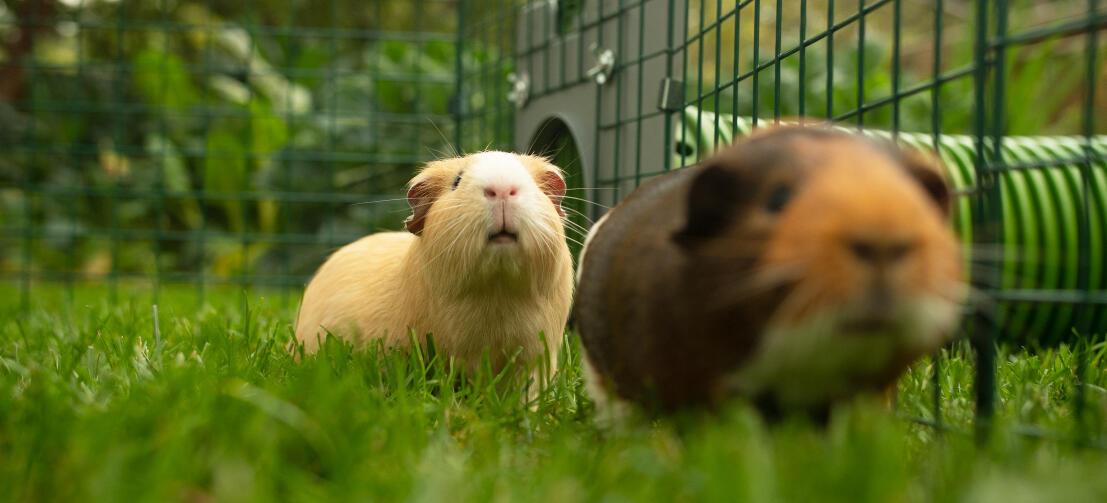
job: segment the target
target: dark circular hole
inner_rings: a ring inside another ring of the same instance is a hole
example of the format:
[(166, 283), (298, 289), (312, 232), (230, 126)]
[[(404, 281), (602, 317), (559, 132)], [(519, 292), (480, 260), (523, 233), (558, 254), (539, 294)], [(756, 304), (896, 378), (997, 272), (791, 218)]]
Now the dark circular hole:
[(685, 157), (689, 157), (695, 154), (694, 148), (691, 144), (684, 142), (677, 142), (675, 145), (674, 150), (677, 154)]

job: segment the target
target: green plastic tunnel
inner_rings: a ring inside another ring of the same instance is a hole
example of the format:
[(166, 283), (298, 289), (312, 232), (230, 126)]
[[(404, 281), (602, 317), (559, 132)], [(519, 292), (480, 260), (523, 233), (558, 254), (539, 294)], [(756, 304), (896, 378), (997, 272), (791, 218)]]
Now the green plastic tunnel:
[[(987, 270), (990, 280), (975, 278), (986, 297), (1018, 299), (977, 302), (977, 307), (992, 313), (1006, 340), (1050, 344), (1071, 338), (1080, 316), (1095, 335), (1107, 334), (1107, 305), (1073, 303), (1074, 293), (1107, 291), (1107, 160), (1107, 136), (1096, 136), (1088, 143), (1084, 137), (1064, 136), (1012, 137), (1003, 138), (1001, 164), (1028, 168), (1002, 171), (999, 176), (1001, 243), (973, 250), (973, 197), (959, 197), (951, 222), (963, 245), (966, 272), (976, 260), (977, 270)], [(735, 136), (746, 136), (752, 128), (749, 120), (688, 107), (674, 129), (672, 167), (691, 165), (715, 146), (729, 144)], [(960, 193), (970, 193), (976, 185), (974, 138), (967, 135), (940, 135), (937, 148), (951, 182)], [(1088, 268), (1084, 284), (1079, 276), (1081, 214), (1088, 215)], [(898, 133), (898, 141), (913, 148), (933, 150), (934, 139), (930, 134)], [(1087, 202), (1079, 160), (1095, 158), (1087, 184)], [(887, 131), (868, 130), (867, 134), (890, 138)], [(1015, 291), (1021, 295), (1003, 295)], [(1092, 156), (1085, 150), (1090, 145)]]

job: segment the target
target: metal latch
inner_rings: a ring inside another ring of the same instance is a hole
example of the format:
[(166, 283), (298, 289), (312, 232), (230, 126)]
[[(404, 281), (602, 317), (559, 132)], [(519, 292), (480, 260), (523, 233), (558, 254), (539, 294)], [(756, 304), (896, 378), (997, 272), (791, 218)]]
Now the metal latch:
[(596, 59), (596, 64), (587, 71), (587, 76), (593, 79), (600, 87), (609, 81), (615, 67), (615, 53), (609, 49), (600, 49), (597, 43), (593, 43), (590, 48)]
[(518, 74), (513, 72), (507, 75), (507, 79), (512, 88), (507, 95), (508, 100), (514, 103), (517, 108), (523, 108), (529, 100), (529, 76), (525, 73)]
[(683, 83), (670, 77), (664, 77), (661, 82), (659, 94), (658, 108), (663, 111), (672, 112), (678, 111), (682, 108), (683, 102)]

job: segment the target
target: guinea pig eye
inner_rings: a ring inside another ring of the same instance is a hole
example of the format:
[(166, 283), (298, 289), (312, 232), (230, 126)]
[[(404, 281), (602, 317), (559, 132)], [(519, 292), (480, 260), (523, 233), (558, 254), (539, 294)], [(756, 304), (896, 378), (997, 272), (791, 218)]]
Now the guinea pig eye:
[(781, 186), (773, 189), (765, 203), (765, 209), (771, 213), (779, 213), (790, 200), (792, 196), (792, 188), (788, 186)]
[(454, 181), (453, 180), (452, 188), (455, 189), (459, 186), (462, 176), (461, 174), (458, 174)]

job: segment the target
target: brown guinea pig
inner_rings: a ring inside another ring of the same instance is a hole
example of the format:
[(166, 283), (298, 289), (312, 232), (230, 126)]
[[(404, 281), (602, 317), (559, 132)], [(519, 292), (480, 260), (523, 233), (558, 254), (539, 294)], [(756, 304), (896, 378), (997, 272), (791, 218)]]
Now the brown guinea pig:
[(586, 380), (602, 416), (619, 415), (633, 401), (659, 412), (694, 405), (712, 405), (731, 395), (745, 396), (770, 416), (792, 411), (824, 417), (831, 404), (865, 390), (877, 390), (892, 384), (911, 362), (944, 344), (954, 332), (965, 290), (957, 243), (946, 223), (951, 195), (937, 163), (863, 137), (826, 128), (797, 126), (764, 129), (695, 166), (659, 176), (642, 185), (591, 229), (580, 262), (575, 314), (585, 353)]
[[(438, 350), (475, 370), (486, 350), (496, 373), (517, 350), (520, 366), (530, 365), (547, 350), (555, 358), (571, 305), (573, 284), (572, 261), (565, 239), (561, 203), (566, 187), (559, 169), (540, 157), (498, 152), (484, 152), (463, 157), (431, 162), (410, 182), (407, 198), (413, 213), (406, 221), (407, 231), (372, 234), (336, 251), (321, 267), (307, 287), (302, 300), (295, 335), (309, 353), (317, 349), (318, 341), (329, 332), (362, 345), (381, 338), (387, 347), (407, 346), (410, 330), (421, 340), (426, 333), (433, 333)], [(542, 345), (541, 332), (545, 334), (547, 347)]]

